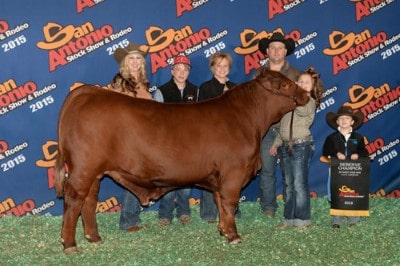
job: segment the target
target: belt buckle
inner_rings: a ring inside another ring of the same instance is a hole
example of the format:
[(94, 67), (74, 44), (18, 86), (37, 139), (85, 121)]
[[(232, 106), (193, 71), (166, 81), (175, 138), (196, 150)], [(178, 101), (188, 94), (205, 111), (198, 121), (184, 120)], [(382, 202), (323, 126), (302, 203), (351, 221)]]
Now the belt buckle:
[(296, 139), (294, 143), (296, 144), (300, 144), (305, 142), (305, 140), (301, 139)]

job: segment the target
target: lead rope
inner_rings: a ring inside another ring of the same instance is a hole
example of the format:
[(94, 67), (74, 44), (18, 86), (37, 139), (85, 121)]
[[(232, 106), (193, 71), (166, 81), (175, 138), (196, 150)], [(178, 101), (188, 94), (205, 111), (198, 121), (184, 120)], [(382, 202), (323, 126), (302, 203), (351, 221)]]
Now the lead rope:
[(288, 152), (289, 156), (292, 156), (293, 150), (292, 152), (293, 142), (293, 125), (294, 115), (294, 111), (292, 111), (291, 114), (290, 128), (289, 137), (289, 145)]

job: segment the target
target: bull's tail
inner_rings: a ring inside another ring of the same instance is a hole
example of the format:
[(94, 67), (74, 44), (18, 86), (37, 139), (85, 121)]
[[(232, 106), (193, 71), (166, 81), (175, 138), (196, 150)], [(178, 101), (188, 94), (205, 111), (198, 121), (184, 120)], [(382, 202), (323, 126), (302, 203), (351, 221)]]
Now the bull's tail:
[(63, 197), (63, 193), (65, 178), (66, 178), (68, 174), (68, 170), (66, 169), (66, 165), (62, 151), (59, 146), (55, 164), (54, 175), (54, 183), (57, 197)]

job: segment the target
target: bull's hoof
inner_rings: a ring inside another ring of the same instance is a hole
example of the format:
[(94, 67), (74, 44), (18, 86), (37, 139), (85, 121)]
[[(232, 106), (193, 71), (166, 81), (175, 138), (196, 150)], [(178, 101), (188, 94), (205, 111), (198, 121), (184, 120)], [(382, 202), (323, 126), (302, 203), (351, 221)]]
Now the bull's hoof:
[(91, 243), (97, 243), (101, 244), (103, 243), (101, 238), (100, 236), (92, 237), (89, 235), (85, 235), (85, 238)]
[(234, 239), (230, 241), (229, 240), (229, 244), (237, 244), (242, 243), (241, 237), (240, 239), (239, 237)]
[(76, 248), (78, 247), (68, 247), (70, 248), (66, 248), (65, 247), (64, 252), (66, 255), (78, 254), (80, 253), (78, 249)]

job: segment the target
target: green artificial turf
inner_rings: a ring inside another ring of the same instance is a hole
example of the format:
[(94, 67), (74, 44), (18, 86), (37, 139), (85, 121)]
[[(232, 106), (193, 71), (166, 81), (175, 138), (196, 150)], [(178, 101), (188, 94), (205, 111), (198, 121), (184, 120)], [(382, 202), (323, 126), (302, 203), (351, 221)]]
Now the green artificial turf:
[(354, 227), (343, 226), (337, 230), (330, 227), (329, 204), (325, 198), (311, 199), (313, 227), (306, 229), (292, 229), (280, 230), (273, 228), (282, 222), (283, 202), (279, 200), (279, 209), (275, 218), (269, 218), (262, 214), (258, 202), (242, 202), (240, 206), (242, 217), (237, 222), (238, 231), (243, 240), (241, 244), (230, 245), (225, 238), (220, 236), (217, 230), (217, 224), (209, 224), (199, 219), (199, 206), (192, 207), (192, 222), (188, 225), (183, 226), (175, 219), (169, 227), (159, 227), (156, 211), (143, 212), (141, 216), (146, 228), (137, 232), (125, 232), (118, 229), (119, 213), (97, 214), (100, 235), (104, 238), (102, 244), (88, 243), (83, 236), (81, 222), (79, 221), (76, 237), (80, 254), (64, 255), (60, 239), (62, 217), (27, 216), (23, 217), (6, 216), (0, 219), (0, 265), (7, 265), (400, 265), (400, 199), (371, 198), (370, 203), (371, 216), (363, 218), (360, 224)]

